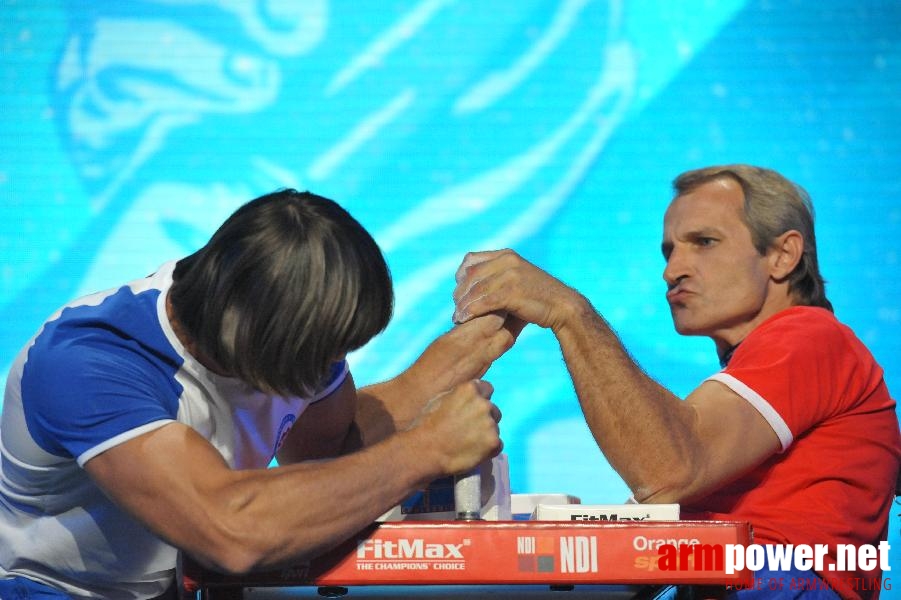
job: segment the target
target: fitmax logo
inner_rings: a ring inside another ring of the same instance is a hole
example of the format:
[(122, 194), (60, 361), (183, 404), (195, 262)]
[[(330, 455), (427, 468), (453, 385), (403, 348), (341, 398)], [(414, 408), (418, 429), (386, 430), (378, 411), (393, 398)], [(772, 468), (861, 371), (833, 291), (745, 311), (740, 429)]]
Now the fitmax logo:
[(423, 539), (417, 538), (413, 539), (401, 538), (396, 541), (367, 539), (359, 542), (357, 546), (357, 559), (451, 559), (464, 560), (462, 548), (466, 543), (456, 544), (426, 543)]
[(619, 517), (618, 513), (607, 514), (601, 513), (599, 514), (574, 514), (569, 518), (573, 521), (642, 521), (650, 519), (650, 513), (643, 516), (629, 517)]

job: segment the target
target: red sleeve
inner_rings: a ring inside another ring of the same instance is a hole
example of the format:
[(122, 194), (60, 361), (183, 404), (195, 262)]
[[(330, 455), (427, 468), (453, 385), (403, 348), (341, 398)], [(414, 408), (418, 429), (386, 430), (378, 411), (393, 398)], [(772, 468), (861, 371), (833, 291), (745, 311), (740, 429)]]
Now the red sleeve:
[(836, 320), (828, 310), (810, 307), (794, 307), (777, 314), (759, 326), (739, 345), (726, 368), (709, 379), (720, 381), (753, 404), (767, 420), (780, 438), (784, 450), (799, 436), (823, 421), (837, 414), (850, 410), (868, 394), (868, 389), (881, 380), (881, 371), (851, 331)]

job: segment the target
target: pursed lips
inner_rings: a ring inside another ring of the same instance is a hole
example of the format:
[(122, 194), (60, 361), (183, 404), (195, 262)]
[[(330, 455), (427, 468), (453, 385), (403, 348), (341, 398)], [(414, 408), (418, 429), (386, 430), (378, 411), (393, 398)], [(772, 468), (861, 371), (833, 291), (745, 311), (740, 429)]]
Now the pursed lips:
[(680, 285), (677, 285), (667, 291), (666, 295), (667, 301), (671, 304), (679, 303), (681, 301), (690, 294), (694, 293), (685, 287)]

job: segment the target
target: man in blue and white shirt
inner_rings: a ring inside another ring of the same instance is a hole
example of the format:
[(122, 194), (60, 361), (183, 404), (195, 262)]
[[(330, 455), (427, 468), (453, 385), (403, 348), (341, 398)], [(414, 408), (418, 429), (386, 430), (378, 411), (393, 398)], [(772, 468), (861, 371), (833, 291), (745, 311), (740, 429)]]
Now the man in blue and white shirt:
[[(500, 451), (497, 408), (490, 402), (491, 385), (477, 379), (513, 342), (520, 326), (495, 315), (454, 329), (435, 341), (407, 371), (387, 382), (357, 390), (344, 357), (386, 327), (392, 310), (392, 288), (387, 266), (373, 238), (336, 203), (312, 194), (284, 190), (253, 200), (234, 213), (200, 251), (125, 286), (79, 299), (53, 315), (16, 358), (8, 379), (0, 429), (0, 596), (149, 599), (171, 592), (178, 550), (207, 565), (233, 573), (268, 568), (314, 556), (363, 528), (418, 487), (438, 477), (465, 471)], [(282, 467), (267, 469), (276, 454)]]

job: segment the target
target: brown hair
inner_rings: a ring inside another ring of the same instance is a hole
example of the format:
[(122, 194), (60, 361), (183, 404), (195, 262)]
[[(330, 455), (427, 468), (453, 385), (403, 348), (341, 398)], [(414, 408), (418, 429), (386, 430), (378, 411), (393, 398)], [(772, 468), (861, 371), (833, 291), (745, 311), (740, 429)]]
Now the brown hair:
[(285, 189), (263, 196), (243, 205), (224, 222), (205, 246), (176, 264), (170, 296), (175, 315), (200, 352), (229, 375), (237, 377), (259, 389), (287, 395), (309, 395), (321, 385), (334, 361), (363, 345), (388, 325), (393, 307), (393, 291), (388, 267), (374, 239), (350, 214), (333, 201), (307, 192)]

